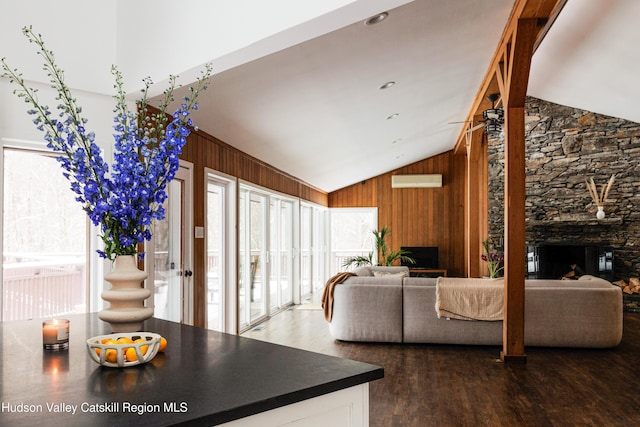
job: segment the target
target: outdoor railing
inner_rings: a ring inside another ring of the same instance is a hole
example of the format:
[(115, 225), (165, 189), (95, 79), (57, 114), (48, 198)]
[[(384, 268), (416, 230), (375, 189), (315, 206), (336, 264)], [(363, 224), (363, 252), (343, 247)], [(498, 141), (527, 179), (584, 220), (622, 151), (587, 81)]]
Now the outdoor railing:
[[(61, 259), (51, 256), (38, 259), (27, 256), (20, 257), (14, 256), (8, 258), (6, 253), (3, 262), (3, 306), (2, 317), (3, 321), (60, 316), (85, 310), (86, 298), (86, 267), (84, 262), (76, 257)], [(366, 253), (357, 251), (341, 251), (332, 253), (330, 272), (345, 271), (342, 265), (347, 257), (357, 255), (366, 255)], [(217, 289), (217, 271), (220, 267), (221, 258), (219, 253), (208, 252), (208, 278), (212, 287)]]
[(85, 310), (86, 286), (85, 262), (74, 259), (61, 260), (51, 259), (12, 263), (8, 262), (3, 262), (3, 282), (2, 286), (3, 298), (2, 321), (61, 316)]

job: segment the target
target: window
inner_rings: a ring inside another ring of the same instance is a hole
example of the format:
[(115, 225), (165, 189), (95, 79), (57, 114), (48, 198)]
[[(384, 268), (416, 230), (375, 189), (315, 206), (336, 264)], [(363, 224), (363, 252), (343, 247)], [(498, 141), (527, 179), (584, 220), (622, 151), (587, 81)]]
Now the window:
[(321, 207), (304, 203), (301, 207), (300, 233), (301, 237), (301, 295), (303, 299), (309, 297), (314, 291), (323, 287), (327, 278), (327, 236), (326, 232), (327, 228), (328, 209)]
[(374, 251), (374, 262), (377, 255), (374, 250), (374, 246), (372, 230), (377, 229), (377, 208), (347, 208), (343, 209), (330, 209), (331, 227), (331, 271), (335, 272), (346, 269), (342, 266), (346, 258), (361, 255), (365, 256)]
[(270, 273), (269, 283), (270, 293), (270, 314), (284, 307), (293, 303), (293, 229), (293, 204), (291, 201), (275, 197), (270, 197), (270, 221), (269, 225), (270, 233), (270, 249), (269, 253)]
[(56, 316), (87, 311), (87, 238), (88, 220), (79, 203), (75, 201), (75, 195), (69, 189), (69, 183), (63, 176), (58, 163), (53, 156), (39, 152), (4, 148), (3, 153), (3, 169), (2, 316), (2, 321)]
[(239, 192), (239, 258), (238, 262), (239, 280), (238, 306), (241, 331), (261, 322), (269, 316), (292, 304), (294, 300), (294, 289), (299, 286), (299, 281), (294, 278), (299, 269), (295, 268), (298, 234), (295, 229), (298, 225), (297, 215), (298, 209), (298, 200), (263, 189), (241, 184)]

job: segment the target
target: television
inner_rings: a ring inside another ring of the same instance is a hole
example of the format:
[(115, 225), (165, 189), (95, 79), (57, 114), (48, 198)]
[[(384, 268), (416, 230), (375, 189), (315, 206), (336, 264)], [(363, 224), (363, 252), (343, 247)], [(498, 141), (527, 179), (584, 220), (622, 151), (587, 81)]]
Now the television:
[(438, 247), (401, 247), (401, 250), (408, 252), (407, 255), (415, 260), (415, 264), (412, 264), (401, 260), (401, 265), (406, 266), (412, 269), (438, 269)]

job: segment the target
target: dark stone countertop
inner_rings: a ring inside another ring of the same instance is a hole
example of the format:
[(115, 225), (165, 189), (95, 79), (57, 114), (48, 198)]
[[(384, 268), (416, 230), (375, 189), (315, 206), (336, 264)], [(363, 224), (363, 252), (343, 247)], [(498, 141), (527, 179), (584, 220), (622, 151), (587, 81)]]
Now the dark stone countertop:
[(216, 425), (382, 378), (384, 370), (377, 366), (301, 350), (152, 318), (145, 322), (144, 330), (158, 333), (168, 339), (167, 349), (147, 364), (126, 368), (101, 367), (88, 357), (86, 342), (88, 338), (109, 333), (108, 326), (93, 314), (64, 316), (70, 320), (70, 350), (63, 352), (45, 352), (42, 348), (42, 319), (0, 323), (0, 426), (33, 426), (43, 423), (49, 426), (61, 426)]

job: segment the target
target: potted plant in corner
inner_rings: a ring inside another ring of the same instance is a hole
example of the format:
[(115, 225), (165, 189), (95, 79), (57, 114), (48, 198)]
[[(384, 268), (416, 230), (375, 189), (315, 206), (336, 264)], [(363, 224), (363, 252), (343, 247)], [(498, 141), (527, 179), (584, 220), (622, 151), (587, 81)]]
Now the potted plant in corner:
[(28, 112), (38, 130), (42, 131), (48, 148), (54, 151), (73, 192), (94, 225), (100, 226), (103, 249), (97, 251), (101, 257), (114, 261), (114, 270), (104, 278), (112, 283), (112, 289), (105, 291), (101, 296), (112, 305), (98, 316), (111, 324), (113, 332), (139, 331), (143, 321), (153, 315), (153, 307), (144, 307), (144, 301), (152, 292), (140, 286), (147, 274), (138, 270), (136, 256), (142, 259), (144, 252), (138, 253), (138, 245), (151, 238), (153, 222), (164, 218), (165, 212), (162, 205), (167, 195), (165, 189), (179, 168), (179, 156), (193, 125), (189, 114), (198, 107), (197, 99), (200, 92), (206, 89), (212, 66), (207, 65), (193, 88), (170, 118), (165, 113), (172, 100), (177, 76), (171, 76), (157, 113), (151, 113), (148, 108), (148, 90), (153, 83), (150, 78), (145, 78), (141, 98), (136, 101), (137, 110), (129, 111), (121, 73), (114, 65), (111, 70), (115, 79), (114, 160), (110, 167), (103, 159), (100, 147), (95, 142), (95, 134), (86, 129), (87, 119), (82, 116), (82, 110), (64, 80), (64, 73), (55, 62), (53, 52), (45, 48), (42, 36), (33, 32), (31, 27), (24, 27), (23, 32), (30, 42), (36, 45), (44, 62), (43, 67), (57, 96), (57, 115), (46, 105), (39, 102), (36, 89), (29, 87), (18, 70), (11, 68), (2, 57), (2, 76), (17, 84), (14, 94), (32, 106)]
[[(409, 256), (409, 252), (402, 249), (390, 252), (386, 243), (386, 237), (390, 235), (391, 231), (385, 225), (380, 231), (376, 230), (372, 230), (376, 252), (378, 256), (379, 264), (376, 265), (391, 266), (397, 260), (411, 264), (415, 264), (415, 260)], [(358, 267), (368, 265), (374, 265), (373, 256), (374, 252), (369, 252), (367, 256), (354, 256), (346, 258), (341, 267)]]

